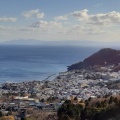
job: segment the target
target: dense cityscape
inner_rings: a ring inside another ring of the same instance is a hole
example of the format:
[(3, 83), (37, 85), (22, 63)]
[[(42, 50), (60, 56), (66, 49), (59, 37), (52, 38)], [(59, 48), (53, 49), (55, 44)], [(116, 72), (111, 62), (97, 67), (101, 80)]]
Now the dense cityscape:
[[(79, 104), (85, 107), (85, 101), (91, 99), (96, 100), (100, 98), (104, 98), (104, 97), (108, 98), (111, 96), (119, 96), (120, 94), (119, 84), (120, 82), (120, 71), (115, 71), (116, 65), (109, 65), (103, 66), (97, 65), (87, 69), (83, 69), (68, 71), (60, 73), (59, 74), (56, 78), (52, 80), (34, 81), (15, 83), (7, 83), (1, 84), (0, 91), (1, 101), (0, 105), (1, 111), (1, 115), (9, 115), (9, 114), (14, 116), (15, 120), (18, 120), (24, 118), (29, 118), (33, 119), (32, 117), (34, 116), (34, 119), (38, 120), (42, 120), (43, 118), (38, 119), (37, 117), (44, 113), (48, 118), (46, 118), (47, 119), (51, 120), (58, 119), (57, 112), (59, 110), (66, 100), (71, 100), (69, 101), (75, 100), (74, 104)], [(117, 84), (119, 86), (114, 86)], [(32, 115), (36, 113), (36, 115)], [(64, 118), (60, 119), (61, 120)]]

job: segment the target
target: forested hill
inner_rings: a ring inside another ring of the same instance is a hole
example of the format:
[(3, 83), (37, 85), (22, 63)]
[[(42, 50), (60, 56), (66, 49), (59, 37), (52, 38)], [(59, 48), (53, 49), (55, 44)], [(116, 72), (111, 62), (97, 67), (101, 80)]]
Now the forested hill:
[(68, 71), (73, 70), (87, 68), (91, 66), (92, 67), (96, 65), (102, 65), (100, 66), (109, 65), (114, 65), (112, 64), (117, 65), (120, 63), (120, 50), (117, 50), (109, 48), (105, 48), (103, 49), (102, 49), (95, 53), (90, 56), (82, 61), (78, 63), (73, 64), (70, 66), (68, 66)]

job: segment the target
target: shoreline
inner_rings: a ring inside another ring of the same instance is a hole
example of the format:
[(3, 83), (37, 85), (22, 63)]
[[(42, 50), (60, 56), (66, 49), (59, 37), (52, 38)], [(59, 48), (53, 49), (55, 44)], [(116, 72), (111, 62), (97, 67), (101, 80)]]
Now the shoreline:
[[(120, 76), (119, 72), (110, 72), (109, 73), (110, 66), (106, 66), (104, 69), (108, 70), (107, 71), (101, 70), (99, 72), (97, 71), (92, 71), (87, 69), (83, 69), (75, 71), (68, 71), (59, 73), (59, 75), (55, 74), (53, 74), (49, 76), (45, 79), (41, 81), (35, 80), (31, 81), (27, 81), (16, 83), (5, 83), (1, 85), (1, 93), (4, 94), (8, 94), (10, 93), (16, 96), (19, 96), (25, 94), (33, 98), (37, 98), (46, 100), (52, 96), (52, 97), (56, 97), (60, 100), (63, 100), (70, 99), (71, 95), (80, 99), (86, 100), (90, 97), (94, 98), (106, 96), (104, 95), (116, 95), (120, 94), (120, 90), (116, 87), (115, 88), (110, 85), (112, 81), (114, 85), (115, 84), (114, 82), (118, 80), (120, 85)], [(54, 79), (50, 80), (49, 79), (53, 78), (54, 76)]]
[[(47, 77), (44, 78), (46, 79), (38, 80), (34, 80), (36, 79), (30, 80), (20, 81), (16, 82), (18, 81), (14, 82), (16, 81), (5, 81), (1, 83), (0, 84), (1, 85), (6, 84), (10, 84), (14, 83), (12, 84), (16, 83), (15, 84), (19, 83), (23, 83), (26, 82), (24, 83), (31, 82), (37, 81), (35, 82), (39, 81), (38, 82), (51, 81), (55, 79), (61, 72), (57, 73), (55, 73), (47, 76)], [(65, 72), (65, 71), (64, 70), (64, 72)]]

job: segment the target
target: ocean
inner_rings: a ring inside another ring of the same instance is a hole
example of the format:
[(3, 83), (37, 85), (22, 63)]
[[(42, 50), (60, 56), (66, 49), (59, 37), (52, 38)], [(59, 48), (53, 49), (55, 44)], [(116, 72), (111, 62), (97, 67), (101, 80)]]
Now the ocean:
[(77, 62), (81, 61), (98, 50), (99, 50), (99, 48), (93, 47), (87, 47), (69, 46), (9, 46), (1, 45), (0, 48), (0, 83), (11, 82), (18, 82), (36, 80), (43, 80), (50, 76), (57, 74), (60, 72), (68, 71), (67, 70), (67, 66), (68, 66)]

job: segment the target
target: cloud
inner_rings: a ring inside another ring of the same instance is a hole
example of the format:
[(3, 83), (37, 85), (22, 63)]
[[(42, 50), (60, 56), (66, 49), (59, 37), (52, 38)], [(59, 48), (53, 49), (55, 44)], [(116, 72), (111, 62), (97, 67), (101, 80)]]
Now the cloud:
[[(82, 39), (103, 40), (111, 40), (115, 38), (115, 39), (119, 40), (120, 35), (119, 34), (119, 30), (120, 30), (119, 26), (120, 20), (120, 12), (112, 11), (113, 12), (103, 13), (96, 13), (92, 14), (86, 9), (85, 9), (78, 11), (74, 11), (70, 13), (64, 14), (60, 16), (57, 16), (50, 21), (50, 17), (48, 22), (48, 20), (39, 20), (35, 22), (32, 23), (30, 19), (29, 23), (31, 24), (28, 24), (28, 21), (24, 21), (29, 25), (25, 26), (24, 25), (24, 24), (14, 27), (5, 25), (1, 26), (0, 27), (0, 35), (4, 36), (3, 37), (2, 39), (10, 39), (25, 38), (42, 39), (47, 40), (52, 39), (56, 40), (73, 39), (78, 39), (78, 40)], [(42, 18), (44, 17), (44, 13), (41, 13), (39, 9), (37, 9), (35, 10), (27, 11), (21, 14), (25, 17), (28, 18)], [(14, 22), (18, 19), (10, 17), (3, 17), (5, 18), (0, 18), (0, 22), (4, 22), (3, 21), (7, 22), (9, 21)]]
[(112, 12), (111, 12), (103, 14), (90, 15), (89, 18), (89, 23), (91, 24), (104, 25), (111, 24), (115, 24), (120, 23), (120, 12), (116, 12), (114, 11)]
[(67, 16), (57, 16), (59, 17), (55, 17), (54, 20), (59, 21), (61, 21), (68, 20)]
[(8, 37), (9, 38), (8, 34), (9, 36), (11, 33), (15, 33), (12, 35), (14, 36), (16, 31), (17, 31), (16, 27), (14, 27), (8, 26), (10, 27), (6, 26), (0, 26), (0, 33), (1, 39), (3, 37), (7, 38)]
[(43, 27), (48, 25), (48, 22), (44, 21), (39, 21), (37, 22), (36, 22), (30, 25), (29, 27), (34, 27), (38, 28), (39, 27)]
[(77, 34), (81, 35), (79, 34), (90, 35), (96, 35), (101, 34), (108, 33), (108, 30), (106, 33), (106, 30), (104, 30), (96, 26), (91, 26), (87, 25), (89, 26), (83, 25), (74, 25), (72, 26), (65, 30), (67, 31), (65, 31), (67, 35), (68, 34), (79, 35)]
[(35, 30), (35, 32), (38, 31), (37, 29), (28, 27), (21, 27), (23, 28), (19, 28), (18, 31), (28, 33), (34, 32)]
[(13, 27), (0, 26), (0, 31), (13, 30), (17, 29)]
[(1, 19), (0, 17), (0, 22), (14, 22), (18, 19), (17, 18), (7, 17), (2, 17)]
[(80, 11), (76, 11), (74, 12), (69, 14), (69, 16), (72, 16), (78, 18), (80, 20), (88, 19), (89, 15), (88, 17), (88, 11), (89, 10), (85, 9)]
[(120, 23), (120, 12), (113, 11), (108, 13), (104, 13), (103, 15), (103, 13), (95, 14), (92, 15), (88, 14), (88, 10), (86, 9), (80, 11), (76, 11), (74, 12), (69, 14), (69, 16), (75, 17), (76, 18), (80, 21), (84, 23), (98, 25), (108, 25)]
[(51, 21), (52, 22), (42, 21), (41, 20), (39, 21), (34, 23), (29, 26), (29, 27), (40, 28), (46, 30), (44, 29), (48, 30), (46, 29), (57, 28), (61, 28), (62, 26), (63, 25), (59, 22), (55, 22)]
[(32, 10), (23, 12), (22, 15), (23, 16), (27, 18), (43, 18), (44, 17), (44, 13), (41, 13), (39, 9), (35, 9), (37, 10)]

